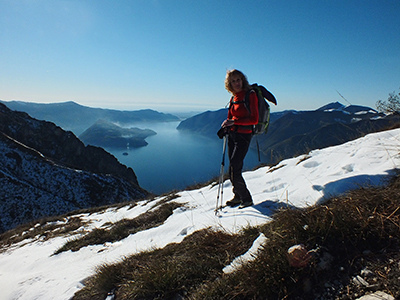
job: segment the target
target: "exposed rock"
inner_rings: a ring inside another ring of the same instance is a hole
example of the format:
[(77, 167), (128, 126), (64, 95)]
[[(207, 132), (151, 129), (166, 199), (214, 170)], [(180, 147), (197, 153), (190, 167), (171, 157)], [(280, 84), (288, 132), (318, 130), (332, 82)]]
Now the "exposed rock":
[(287, 255), (290, 266), (294, 267), (299, 268), (307, 266), (309, 262), (312, 257), (311, 255), (305, 247), (304, 245), (300, 244), (299, 245), (295, 245), (289, 248), (287, 252)]
[(359, 275), (358, 275), (353, 278), (353, 283), (357, 285), (362, 286), (369, 287), (369, 283)]
[(367, 295), (363, 296), (355, 300), (392, 300), (396, 299), (392, 296), (380, 291)]

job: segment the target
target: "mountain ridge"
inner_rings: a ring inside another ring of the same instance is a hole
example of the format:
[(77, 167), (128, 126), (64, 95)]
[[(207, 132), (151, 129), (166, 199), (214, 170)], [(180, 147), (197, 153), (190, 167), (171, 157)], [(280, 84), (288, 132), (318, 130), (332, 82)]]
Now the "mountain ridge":
[(12, 111), (0, 102), (0, 180), (2, 188), (0, 192), (0, 232), (7, 230), (20, 224), (51, 215), (55, 215), (77, 209), (136, 200), (146, 197), (149, 193), (140, 187), (136, 175), (133, 170), (118, 162), (116, 158), (101, 148), (92, 146), (86, 146), (71, 132), (67, 132), (50, 122), (37, 120), (31, 117), (27, 113)]
[(136, 123), (149, 122), (162, 122), (179, 121), (179, 118), (171, 114), (162, 113), (151, 109), (133, 110), (119, 110), (113, 109), (95, 108), (84, 106), (72, 101), (57, 103), (35, 103), (19, 101), (4, 101), (0, 100), (4, 105), (13, 110), (25, 112), (36, 119), (53, 122), (64, 129), (72, 131), (78, 136), (85, 130), (94, 124), (100, 119), (123, 125), (128, 125)]
[[(263, 156), (262, 163), (269, 164), (274, 164), (283, 159), (306, 153), (312, 150), (340, 144), (346, 142), (373, 132), (400, 126), (400, 117), (393, 115), (388, 116), (368, 107), (356, 105), (351, 105), (345, 106), (338, 102), (333, 102), (325, 105), (315, 110), (306, 110), (302, 111), (290, 110), (279, 112), (271, 112), (270, 125), (267, 134), (260, 135), (252, 139), (251, 147), (256, 149), (259, 145), (259, 149)], [(217, 139), (216, 133), (227, 115), (227, 109), (222, 109), (217, 111), (208, 111), (185, 120), (180, 123), (177, 129), (207, 136)]]

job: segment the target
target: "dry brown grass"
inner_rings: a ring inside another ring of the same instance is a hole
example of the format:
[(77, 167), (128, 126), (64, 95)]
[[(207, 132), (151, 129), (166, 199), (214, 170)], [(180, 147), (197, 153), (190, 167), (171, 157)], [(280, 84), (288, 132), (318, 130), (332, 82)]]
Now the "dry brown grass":
[(207, 230), (200, 230), (187, 237), (180, 244), (171, 244), (161, 249), (137, 254), (126, 258), (118, 264), (100, 266), (95, 275), (86, 282), (86, 287), (74, 295), (74, 299), (105, 299), (107, 293), (113, 290), (117, 299), (178, 299), (188, 294), (209, 280), (216, 280), (220, 275), (222, 268), (237, 256), (243, 254), (250, 246), (258, 232), (251, 228), (245, 233), (238, 235), (232, 235), (221, 231)]
[[(365, 267), (370, 268), (376, 276), (374, 285), (381, 290), (400, 298), (400, 288), (397, 280), (400, 276), (399, 262), (400, 212), (400, 178), (397, 177), (384, 187), (364, 188), (350, 192), (344, 196), (331, 199), (324, 204), (303, 209), (287, 209), (277, 212), (273, 221), (258, 228), (248, 228), (238, 235), (232, 235), (221, 231), (205, 230), (194, 233), (179, 244), (171, 244), (162, 249), (142, 253), (126, 258), (118, 264), (100, 266), (95, 275), (86, 282), (86, 287), (76, 294), (74, 299), (104, 299), (110, 291), (118, 299), (308, 299), (355, 299), (371, 291), (365, 288), (354, 285), (351, 279)], [(254, 262), (245, 264), (241, 269), (231, 274), (223, 274), (222, 268), (227, 265), (237, 256), (245, 252), (260, 232), (264, 233), (269, 239)], [(305, 268), (295, 268), (290, 266), (287, 259), (287, 249), (294, 244), (303, 244), (314, 253), (312, 260)], [(321, 265), (325, 257), (332, 258), (327, 265)]]
[(163, 202), (159, 206), (133, 219), (123, 219), (112, 224), (108, 224), (108, 228), (95, 228), (85, 235), (74, 238), (70, 240), (56, 251), (54, 254), (56, 255), (62, 252), (70, 250), (73, 251), (77, 251), (83, 247), (93, 245), (103, 244), (107, 242), (114, 242), (119, 241), (137, 232), (146, 230), (160, 225), (172, 214), (174, 209), (175, 209), (184, 205), (173, 201), (167, 202)]

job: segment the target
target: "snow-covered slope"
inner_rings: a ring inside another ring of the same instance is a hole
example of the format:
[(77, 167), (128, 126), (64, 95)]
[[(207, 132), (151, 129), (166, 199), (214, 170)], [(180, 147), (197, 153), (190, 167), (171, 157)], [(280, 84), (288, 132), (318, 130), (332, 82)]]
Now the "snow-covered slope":
[(73, 210), (126, 201), (140, 197), (142, 198), (146, 195), (122, 179), (108, 174), (98, 174), (87, 171), (74, 169), (55, 162), (34, 149), (20, 143), (0, 132), (0, 179), (1, 184), (0, 195), (0, 232), (39, 218), (63, 214)]
[(31, 221), (46, 217), (60, 215), (74, 210), (135, 200), (145, 198), (149, 193), (140, 187), (133, 169), (122, 164), (112, 155), (101, 148), (83, 144), (73, 133), (64, 131), (59, 127), (52, 123), (31, 118), (28, 114), (10, 110), (0, 102), (0, 233)]
[[(63, 252), (57, 255), (51, 255), (69, 239), (59, 237), (46, 240), (24, 241), (0, 252), (0, 298), (5, 300), (18, 299), (68, 299), (82, 287), (81, 281), (93, 274), (95, 267), (101, 264), (117, 261), (125, 256), (155, 247), (162, 247), (172, 242), (180, 242), (186, 236), (198, 230), (211, 226), (232, 232), (236, 232), (247, 225), (257, 225), (269, 221), (274, 209), (280, 206), (289, 205), (299, 207), (311, 206), (322, 201), (328, 197), (365, 184), (379, 184), (400, 165), (400, 128), (389, 131), (375, 133), (339, 146), (313, 151), (307, 155), (285, 160), (271, 168), (265, 167), (243, 174), (252, 193), (255, 205), (241, 210), (234, 208), (224, 208), (218, 215), (214, 214), (218, 185), (211, 185), (195, 190), (179, 192), (174, 201), (188, 204), (184, 207), (176, 209), (163, 225), (131, 235), (123, 240), (118, 242), (86, 247), (76, 252)], [(165, 199), (161, 197), (151, 201), (143, 201), (133, 208), (126, 207), (110, 209), (93, 214), (80, 215), (82, 219), (89, 221), (86, 229), (98, 228), (107, 222), (114, 222), (124, 218), (133, 218), (151, 209), (155, 202)], [(224, 184), (224, 202), (232, 197), (231, 186), (227, 180)]]

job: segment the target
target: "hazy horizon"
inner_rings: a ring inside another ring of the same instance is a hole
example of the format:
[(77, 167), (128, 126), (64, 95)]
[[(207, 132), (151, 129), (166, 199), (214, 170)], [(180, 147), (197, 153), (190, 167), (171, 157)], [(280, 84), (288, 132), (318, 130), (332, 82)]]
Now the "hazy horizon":
[[(12, 102), (17, 102), (36, 105), (57, 104), (61, 104), (65, 103), (72, 102), (85, 107), (94, 108), (106, 109), (120, 111), (134, 111), (150, 109), (163, 113), (170, 114), (174, 115), (180, 118), (186, 117), (185, 118), (189, 117), (208, 111), (215, 111), (226, 108), (228, 107), (226, 106), (215, 109), (205, 109), (201, 110), (200, 108), (196, 109), (182, 108), (178, 109), (174, 106), (163, 106), (158, 108), (153, 108), (142, 106), (135, 108), (130, 109), (120, 108), (114, 108), (111, 106), (90, 106), (82, 104), (72, 100), (63, 101), (55, 102), (33, 102), (21, 100), (8, 100), (0, 99), (3, 103)], [(278, 106), (270, 105), (271, 109), (271, 113), (278, 112), (282, 112), (286, 110), (296, 110), (300, 111), (305, 110), (316, 110), (328, 104), (338, 102), (345, 106), (351, 105), (366, 106), (361, 104), (355, 103), (349, 103), (342, 99), (340, 100), (323, 103), (317, 107), (312, 108), (308, 109), (293, 109), (295, 108), (282, 109)], [(368, 107), (376, 110), (376, 105), (368, 106)], [(387, 100), (386, 98), (381, 100)]]

